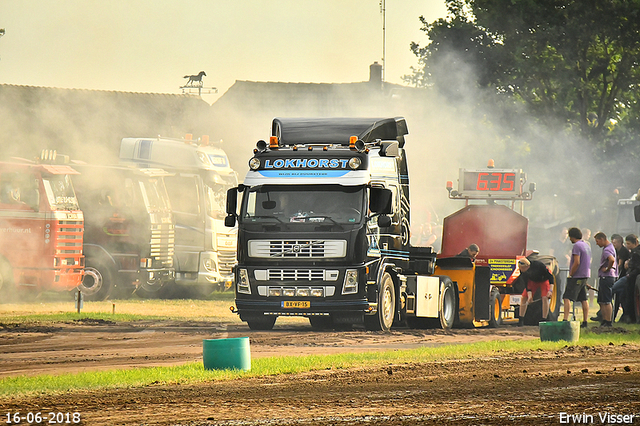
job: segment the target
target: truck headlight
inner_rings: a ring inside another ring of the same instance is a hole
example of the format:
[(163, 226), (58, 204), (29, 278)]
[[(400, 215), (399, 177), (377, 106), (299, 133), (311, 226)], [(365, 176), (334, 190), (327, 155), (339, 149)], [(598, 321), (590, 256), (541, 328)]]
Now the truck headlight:
[(249, 166), (251, 170), (257, 170), (260, 166), (261, 163), (259, 159), (254, 157), (249, 162)]
[(361, 165), (361, 161), (360, 158), (356, 157), (352, 157), (349, 161), (348, 164), (351, 169), (355, 170)]
[(246, 269), (239, 269), (239, 279), (237, 285), (237, 293), (251, 294), (251, 292), (249, 282), (248, 273)]
[(347, 270), (345, 276), (343, 287), (342, 294), (352, 294), (357, 293), (358, 289), (358, 274), (357, 270)]
[(211, 259), (209, 258), (207, 258), (203, 260), (203, 265), (206, 271), (207, 270), (209, 272), (215, 272), (216, 270), (216, 266), (215, 262)]

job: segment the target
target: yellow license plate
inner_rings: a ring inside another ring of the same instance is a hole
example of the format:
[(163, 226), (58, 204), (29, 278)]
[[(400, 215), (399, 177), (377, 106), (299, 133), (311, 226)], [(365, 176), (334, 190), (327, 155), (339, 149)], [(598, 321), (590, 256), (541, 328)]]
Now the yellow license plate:
[(282, 308), (288, 308), (301, 309), (310, 308), (310, 301), (282, 301)]

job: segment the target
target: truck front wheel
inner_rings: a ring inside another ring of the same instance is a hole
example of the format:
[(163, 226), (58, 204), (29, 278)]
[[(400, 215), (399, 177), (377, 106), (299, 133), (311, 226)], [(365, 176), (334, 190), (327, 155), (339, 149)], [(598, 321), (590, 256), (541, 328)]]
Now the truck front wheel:
[(396, 304), (395, 287), (391, 275), (385, 272), (382, 277), (380, 287), (378, 293), (378, 299), (377, 312), (375, 315), (365, 316), (365, 329), (372, 331), (389, 331), (393, 323), (396, 309)]
[(100, 301), (107, 299), (111, 293), (114, 285), (114, 275), (109, 267), (100, 263), (96, 263), (86, 267), (82, 282), (78, 287), (87, 300)]

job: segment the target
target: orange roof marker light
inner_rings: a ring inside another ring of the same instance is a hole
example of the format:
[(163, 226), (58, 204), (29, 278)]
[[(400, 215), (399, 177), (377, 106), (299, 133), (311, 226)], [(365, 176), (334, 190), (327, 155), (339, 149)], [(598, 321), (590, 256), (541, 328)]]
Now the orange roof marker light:
[(358, 137), (356, 136), (351, 136), (349, 142), (349, 146), (351, 149), (355, 149), (356, 147), (356, 143), (358, 139)]
[(493, 159), (489, 159), (488, 162), (487, 167), (490, 168), (494, 168), (495, 166), (494, 160)]
[(203, 146), (208, 146), (209, 144), (210, 138), (209, 140), (209, 135), (204, 135), (201, 137), (201, 141), (200, 145)]
[(271, 149), (274, 149), (279, 147), (279, 143), (278, 138), (277, 136), (271, 136), (270, 139), (270, 143), (269, 145)]
[(350, 148), (359, 152), (363, 152), (367, 149), (363, 141), (359, 140), (357, 136), (351, 136), (350, 139), (349, 146)]
[(186, 133), (188, 134), (185, 134), (185, 138), (184, 139), (185, 143), (190, 143), (192, 141), (193, 137), (194, 136), (190, 133)]

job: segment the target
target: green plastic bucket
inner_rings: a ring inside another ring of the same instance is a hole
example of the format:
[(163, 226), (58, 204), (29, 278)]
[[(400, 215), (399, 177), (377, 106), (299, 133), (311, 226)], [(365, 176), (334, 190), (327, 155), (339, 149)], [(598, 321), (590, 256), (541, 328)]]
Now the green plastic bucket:
[(205, 370), (214, 370), (235, 369), (247, 371), (251, 370), (251, 361), (249, 337), (242, 337), (238, 338), (214, 339), (207, 339), (203, 340), (203, 361)]
[(580, 321), (559, 321), (557, 322), (540, 322), (539, 325), (540, 341), (558, 341), (562, 340), (570, 342), (576, 342), (579, 340), (580, 330)]

